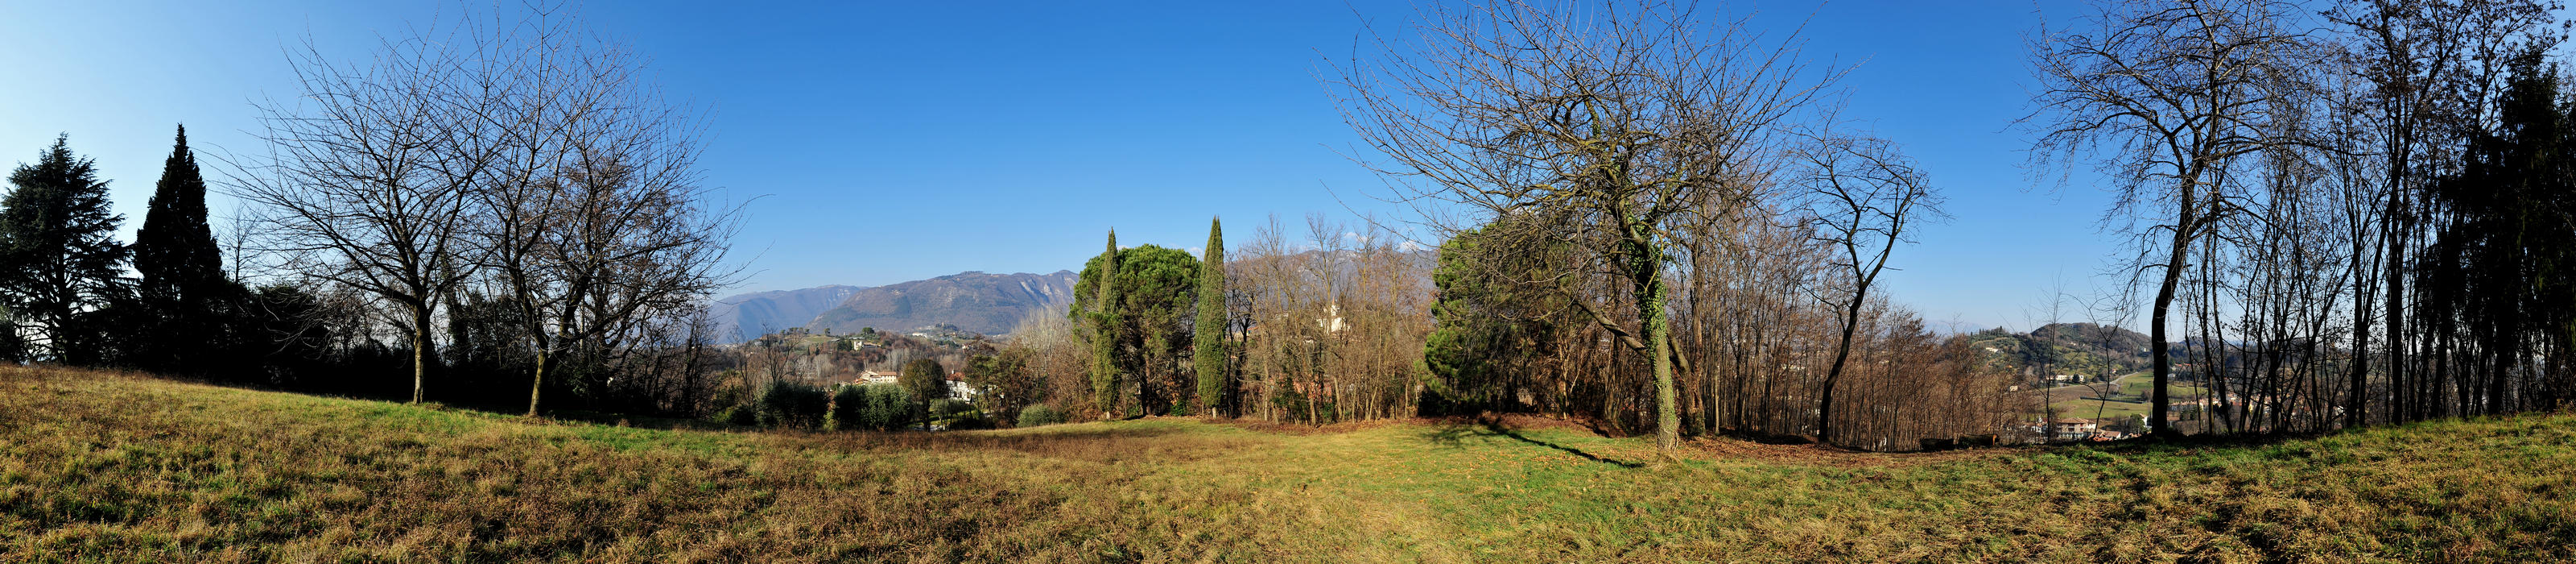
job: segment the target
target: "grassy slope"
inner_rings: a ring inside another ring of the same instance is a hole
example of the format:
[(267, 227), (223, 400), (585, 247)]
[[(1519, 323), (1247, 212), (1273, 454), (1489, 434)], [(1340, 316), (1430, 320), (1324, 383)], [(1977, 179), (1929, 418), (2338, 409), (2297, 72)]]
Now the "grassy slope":
[[(2150, 413), (2151, 405), (2141, 401), (2104, 401), (2093, 398), (2094, 390), (2084, 386), (2066, 386), (2055, 389), (2055, 397), (2061, 398), (2052, 405), (2064, 411), (2066, 416), (2109, 421), (2114, 421)], [(2142, 397), (2151, 388), (2152, 378), (2148, 373), (2141, 372), (2123, 376), (2114, 380), (2118, 393), (2128, 397)], [(2166, 388), (2171, 399), (2178, 404), (2185, 401), (2197, 399), (2207, 392), (2204, 388), (2170, 382)]]
[(1500, 432), (1480, 427), (1404, 424), (1296, 436), (1162, 418), (999, 432), (807, 435), (648, 430), (542, 422), (470, 412), (189, 385), (122, 376), (0, 368), (0, 561), (65, 557), (104, 560), (1014, 560), (1581, 561), (1606, 560), (2246, 560), (2286, 554), (2341, 560), (2576, 559), (2576, 418), (2539, 416), (2382, 429), (2266, 445), (2075, 448), (1906, 455), (1847, 454), (1727, 441), (1701, 442), (1683, 461), (1630, 468), (1651, 458), (1647, 443), (1552, 429)]

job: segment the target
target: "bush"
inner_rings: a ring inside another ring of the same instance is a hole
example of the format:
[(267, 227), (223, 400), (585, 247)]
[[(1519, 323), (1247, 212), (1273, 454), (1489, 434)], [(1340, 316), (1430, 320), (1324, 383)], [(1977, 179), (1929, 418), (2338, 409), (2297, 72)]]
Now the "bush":
[(727, 384), (715, 390), (707, 405), (713, 410), (709, 416), (713, 422), (737, 426), (752, 426), (757, 424), (756, 411), (750, 404), (750, 398), (741, 385)]
[(858, 429), (858, 421), (862, 418), (865, 404), (864, 393), (858, 385), (844, 384), (834, 387), (831, 391), (831, 401), (825, 420), (825, 429), (832, 431), (844, 431)]
[(1067, 419), (1066, 413), (1048, 405), (1041, 404), (1025, 407), (1020, 411), (1017, 426), (1022, 427), (1032, 427), (1064, 423)]
[(715, 415), (715, 421), (729, 425), (749, 427), (758, 424), (754, 410), (751, 406), (743, 405), (736, 405), (724, 408)]
[(832, 413), (835, 430), (867, 430), (886, 431), (903, 429), (919, 418), (921, 408), (908, 391), (897, 385), (867, 385), (863, 386), (844, 386), (834, 395)]
[(961, 430), (990, 428), (991, 424), (985, 420), (983, 411), (969, 402), (961, 400), (941, 399), (930, 402), (928, 408), (931, 425), (950, 430)]
[(970, 403), (965, 401), (949, 399), (940, 399), (929, 402), (928, 409), (931, 419), (944, 419), (980, 412)]
[(829, 396), (822, 388), (798, 382), (774, 381), (763, 385), (751, 404), (755, 408), (759, 426), (772, 428), (818, 429), (822, 425), (830, 400)]

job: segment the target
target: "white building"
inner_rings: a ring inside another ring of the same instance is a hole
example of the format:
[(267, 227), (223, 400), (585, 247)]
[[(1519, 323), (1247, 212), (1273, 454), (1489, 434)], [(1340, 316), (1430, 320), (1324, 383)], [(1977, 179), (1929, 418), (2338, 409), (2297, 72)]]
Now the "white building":
[(894, 373), (883, 373), (872, 370), (866, 370), (860, 376), (860, 382), (864, 384), (894, 384), (898, 382), (898, 375)]

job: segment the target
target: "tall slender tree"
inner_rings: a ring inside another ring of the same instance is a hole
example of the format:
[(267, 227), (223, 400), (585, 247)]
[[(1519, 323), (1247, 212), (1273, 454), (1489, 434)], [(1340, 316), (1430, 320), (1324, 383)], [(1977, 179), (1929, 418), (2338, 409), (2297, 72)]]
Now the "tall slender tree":
[(146, 368), (165, 370), (205, 366), (191, 362), (213, 349), (223, 291), (227, 286), (220, 251), (209, 226), (205, 200), (206, 186), (188, 143), (184, 126), (179, 126), (172, 150), (133, 246), (133, 262), (140, 279), (139, 292), (153, 338), (140, 341), (128, 354)]
[(1119, 409), (1117, 390), (1119, 377), (1117, 357), (1119, 328), (1124, 324), (1119, 322), (1117, 285), (1115, 281), (1118, 268), (1118, 248), (1113, 228), (1109, 233), (1101, 267), (1093, 281), (1098, 297), (1095, 301), (1096, 309), (1091, 312), (1093, 360), (1091, 371), (1091, 384), (1095, 400), (1105, 419), (1116, 417)]
[(16, 168), (8, 179), (14, 188), (0, 203), (0, 305), (8, 308), (12, 330), (25, 338), (26, 353), (35, 360), (80, 364), (93, 361), (92, 339), (85, 337), (84, 325), (93, 313), (130, 290), (119, 276), (130, 249), (113, 238), (123, 218), (110, 212), (106, 182), (97, 178), (94, 161), (74, 155), (64, 134), (33, 163)]
[(1199, 277), (1197, 313), (1193, 343), (1194, 367), (1196, 373), (1199, 411), (1202, 415), (1214, 416), (1219, 414), (1227, 382), (1227, 367), (1226, 340), (1229, 321), (1226, 292), (1224, 242), (1222, 236), (1221, 219), (1212, 218), (1209, 239), (1202, 258)]
[(1873, 287), (1885, 269), (1894, 248), (1908, 240), (1910, 224), (1938, 216), (1940, 197), (1933, 191), (1926, 176), (1890, 142), (1881, 139), (1827, 135), (1797, 152), (1808, 172), (1801, 182), (1809, 190), (1809, 225), (1818, 240), (1839, 251), (1832, 261), (1849, 292), (1836, 292), (1825, 298), (1840, 310), (1840, 337), (1818, 399), (1818, 439), (1834, 442), (1835, 394), (1843, 375)]

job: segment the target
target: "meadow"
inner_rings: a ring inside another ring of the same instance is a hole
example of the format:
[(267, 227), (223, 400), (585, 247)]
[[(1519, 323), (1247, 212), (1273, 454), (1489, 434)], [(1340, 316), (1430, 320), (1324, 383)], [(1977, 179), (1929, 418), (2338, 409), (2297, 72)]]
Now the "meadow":
[(1438, 561), (2500, 561), (2576, 559), (2576, 417), (2539, 415), (2381, 427), (2303, 439), (1966, 450), (1926, 454), (1879, 454), (1723, 439), (1692, 440), (1678, 457), (1660, 457), (1644, 439), (1601, 436), (1574, 425), (1534, 418), (1393, 422), (1312, 429), (1167, 418), (944, 433), (789, 433), (734, 431), (689, 422), (575, 423), (447, 408), (204, 386), (123, 373), (0, 367), (0, 561)]

